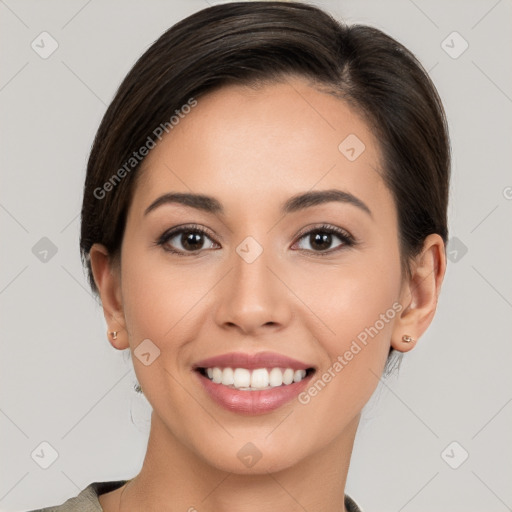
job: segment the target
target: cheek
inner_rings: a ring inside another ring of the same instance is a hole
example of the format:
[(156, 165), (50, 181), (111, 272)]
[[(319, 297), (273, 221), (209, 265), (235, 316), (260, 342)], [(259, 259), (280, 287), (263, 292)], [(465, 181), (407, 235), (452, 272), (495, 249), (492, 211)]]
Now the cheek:
[[(190, 408), (189, 397), (175, 381), (188, 382), (190, 378), (190, 364), (196, 358), (198, 349), (195, 341), (205, 337), (202, 333), (205, 327), (213, 295), (212, 290), (220, 277), (212, 271), (208, 272), (204, 266), (182, 263), (173, 263), (160, 248), (149, 249), (142, 247), (127, 251), (122, 266), (123, 300), (125, 317), (135, 372), (147, 398), (154, 408), (164, 416), (168, 402), (177, 408), (183, 407), (182, 416)], [(142, 341), (147, 339), (151, 340), (159, 349), (158, 358), (147, 367), (137, 361), (137, 348)], [(179, 431), (179, 426), (175, 419), (167, 419)]]
[(154, 338), (157, 344), (174, 333), (183, 331), (186, 327), (189, 315), (211, 287), (204, 271), (195, 271), (187, 264), (171, 264), (166, 258), (161, 249), (156, 247), (149, 250), (141, 244), (131, 243), (128, 239), (122, 259), (123, 306), (128, 329), (133, 339), (137, 344), (137, 338)]
[(375, 254), (352, 253), (341, 266), (329, 267), (321, 265), (309, 267), (296, 273), (293, 286), (304, 299), (313, 315), (324, 328), (315, 330), (323, 335), (324, 344), (331, 356), (336, 354), (361, 333), (360, 339), (364, 338), (365, 329), (377, 324), (377, 328), (385, 336), (390, 333), (396, 313), (401, 281), (400, 268), (398, 257), (393, 251), (382, 257), (376, 249)]
[[(181, 392), (181, 387), (175, 385), (175, 379), (181, 382), (188, 377), (186, 368), (182, 368), (183, 356), (189, 339), (194, 339), (198, 324), (194, 308), (207, 293), (208, 287), (203, 276), (190, 270), (186, 272), (178, 265), (172, 265), (159, 252), (159, 248), (148, 249), (142, 243), (138, 247), (127, 239), (121, 266), (123, 305), (127, 329), (132, 353), (142, 341), (148, 339), (156, 345), (160, 351), (156, 359), (148, 366), (140, 363), (136, 357), (132, 357), (137, 378), (153, 408), (165, 414), (169, 400), (175, 408), (187, 407), (187, 395)], [(178, 424), (174, 421), (174, 428), (178, 430)]]
[(310, 271), (305, 289), (305, 296), (309, 298), (308, 305), (318, 316), (325, 327), (320, 330), (316, 328), (317, 338), (327, 357), (325, 365), (317, 377), (321, 382), (304, 397), (305, 402), (325, 388), (329, 388), (318, 401), (324, 403), (328, 415), (332, 413), (327, 410), (333, 404), (345, 407), (355, 413), (368, 400), (375, 388), (389, 353), (390, 341), (394, 324), (403, 306), (398, 302), (401, 280), (399, 253), (391, 249), (386, 253), (378, 250), (357, 254), (351, 263), (329, 274), (319, 269), (317, 274)]

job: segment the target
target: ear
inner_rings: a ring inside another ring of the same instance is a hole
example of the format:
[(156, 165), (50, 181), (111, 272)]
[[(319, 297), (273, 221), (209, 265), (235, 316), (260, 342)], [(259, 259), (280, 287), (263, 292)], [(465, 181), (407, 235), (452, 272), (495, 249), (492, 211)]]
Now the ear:
[(89, 254), (94, 280), (100, 296), (105, 318), (108, 328), (107, 336), (113, 347), (119, 350), (125, 349), (129, 347), (128, 337), (126, 329), (120, 282), (120, 273), (119, 266), (109, 254), (108, 250), (101, 244), (94, 244), (91, 248)]
[[(425, 239), (421, 253), (415, 258), (411, 265), (411, 277), (403, 283), (400, 299), (403, 309), (394, 325), (391, 344), (394, 349), (401, 352), (406, 352), (412, 349), (420, 336), (426, 331), (434, 316), (446, 268), (445, 246), (442, 237), (437, 234), (431, 234)], [(408, 342), (403, 340), (403, 336), (409, 336), (414, 340)]]

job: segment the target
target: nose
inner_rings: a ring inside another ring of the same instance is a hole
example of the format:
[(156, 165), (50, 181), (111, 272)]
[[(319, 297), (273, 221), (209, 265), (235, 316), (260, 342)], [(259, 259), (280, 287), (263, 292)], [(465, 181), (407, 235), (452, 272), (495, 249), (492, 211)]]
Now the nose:
[(290, 295), (277, 268), (270, 255), (270, 251), (264, 250), (254, 261), (248, 262), (235, 251), (229, 263), (231, 270), (222, 282), (222, 286), (218, 288), (218, 307), (216, 311), (216, 320), (218, 325), (225, 329), (239, 330), (244, 335), (258, 335), (281, 329), (288, 324), (292, 315), (290, 300)]

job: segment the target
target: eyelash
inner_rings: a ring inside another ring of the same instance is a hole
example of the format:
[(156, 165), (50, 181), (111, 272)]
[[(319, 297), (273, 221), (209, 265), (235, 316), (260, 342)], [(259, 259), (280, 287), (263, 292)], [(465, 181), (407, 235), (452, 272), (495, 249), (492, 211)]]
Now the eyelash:
[[(343, 229), (325, 224), (313, 228), (298, 234), (298, 242), (306, 236), (315, 233), (325, 233), (337, 235), (343, 243), (336, 248), (324, 251), (312, 251), (305, 249), (298, 250), (312, 253), (316, 256), (327, 256), (340, 250), (344, 247), (354, 247), (357, 243), (353, 236)], [(182, 251), (168, 248), (164, 245), (177, 235), (185, 233), (199, 233), (204, 235), (211, 239), (209, 232), (200, 226), (192, 224), (173, 228), (163, 233), (154, 244), (160, 246), (167, 252), (181, 256), (192, 256), (196, 255), (198, 251)], [(205, 250), (200, 248), (199, 252)]]

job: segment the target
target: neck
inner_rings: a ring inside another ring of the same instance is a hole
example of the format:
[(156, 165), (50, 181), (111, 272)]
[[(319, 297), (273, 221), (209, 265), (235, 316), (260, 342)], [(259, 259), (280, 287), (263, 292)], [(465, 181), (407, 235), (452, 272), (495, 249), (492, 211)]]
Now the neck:
[(225, 472), (208, 464), (176, 439), (153, 411), (147, 451), (140, 473), (129, 482), (124, 490), (119, 511), (124, 512), (150, 511), (169, 512), (179, 510), (191, 512), (222, 512), (236, 510), (242, 512), (249, 512), (321, 510), (327, 512), (346, 512), (344, 505), (344, 491), (352, 449), (359, 420), (359, 415), (350, 423), (340, 436), (320, 451), (292, 466), (280, 471), (249, 475)]

